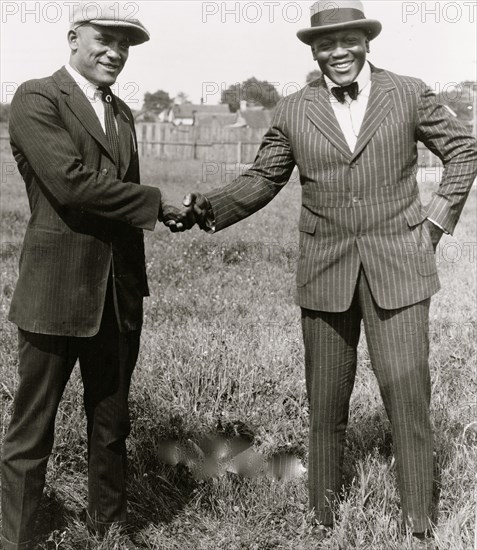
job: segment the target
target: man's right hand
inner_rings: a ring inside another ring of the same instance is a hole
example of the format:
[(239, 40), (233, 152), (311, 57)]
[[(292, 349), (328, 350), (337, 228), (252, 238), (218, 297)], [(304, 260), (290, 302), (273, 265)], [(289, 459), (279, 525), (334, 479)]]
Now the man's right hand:
[(214, 222), (212, 208), (208, 199), (203, 195), (199, 193), (189, 193), (184, 197), (183, 204), (190, 216), (193, 216), (194, 220), (202, 230), (212, 230)]
[(178, 208), (167, 203), (162, 205), (161, 212), (159, 219), (161, 221), (169, 228), (171, 232), (182, 232), (194, 226), (195, 220), (192, 213), (184, 208)]
[(191, 228), (197, 223), (202, 230), (209, 231), (213, 229), (214, 220), (212, 208), (207, 198), (199, 193), (188, 193), (183, 200), (183, 208), (178, 208), (166, 203), (163, 207), (160, 219), (169, 228), (171, 232), (183, 232)]

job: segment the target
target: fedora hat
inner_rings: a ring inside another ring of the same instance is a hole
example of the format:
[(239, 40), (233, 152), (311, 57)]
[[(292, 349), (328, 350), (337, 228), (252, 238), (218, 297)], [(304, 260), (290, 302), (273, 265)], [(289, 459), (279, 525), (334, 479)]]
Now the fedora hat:
[(379, 21), (365, 18), (363, 6), (361, 1), (345, 0), (320, 0), (311, 5), (311, 28), (302, 29), (297, 32), (297, 37), (306, 44), (311, 45), (316, 38), (322, 34), (329, 32), (344, 30), (352, 28), (362, 29), (366, 33), (369, 40), (376, 38), (381, 31), (382, 26)]
[(70, 30), (75, 30), (85, 24), (92, 24), (105, 27), (116, 28), (121, 28), (128, 36), (132, 45), (138, 45), (150, 40), (150, 34), (141, 22), (137, 19), (133, 18), (129, 15), (122, 2), (110, 2), (102, 1), (100, 2), (80, 2), (74, 7), (70, 23)]

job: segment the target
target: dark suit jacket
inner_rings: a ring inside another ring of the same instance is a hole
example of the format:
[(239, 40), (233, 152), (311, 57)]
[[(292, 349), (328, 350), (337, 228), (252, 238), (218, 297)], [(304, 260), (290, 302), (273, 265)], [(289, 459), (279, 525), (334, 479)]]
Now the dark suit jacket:
[(119, 110), (117, 117), (120, 146), (121, 166), (118, 174), (106, 136), (90, 102), (63, 67), (50, 77), (26, 82), (17, 91), (11, 105), (10, 132), (12, 150), (25, 183), (31, 211), (20, 259), (19, 277), (11, 305), (9, 319), (26, 331), (53, 335), (92, 336), (98, 332), (109, 278), (112, 273), (114, 298), (122, 331), (140, 328), (142, 321), (142, 298), (148, 294), (142, 229), (152, 230), (158, 218), (161, 202), (159, 189), (139, 185), (139, 166), (135, 132), (132, 114), (126, 104), (117, 98)]
[[(477, 155), (475, 141), (447, 109), (437, 103), (435, 96), (422, 81), (372, 67), (372, 87), (367, 109), (354, 152), (350, 151), (329, 101), (329, 93), (322, 78), (281, 101), (252, 168), (229, 185), (207, 194), (216, 219), (216, 230), (220, 230), (248, 216), (268, 203), (288, 181), (294, 167), (298, 167), (302, 189), (302, 209), (299, 223), (300, 243), (297, 278), (297, 302), (304, 308), (333, 312), (346, 311), (350, 306), (359, 270), (363, 266), (374, 296), (380, 307), (387, 309), (400, 308), (426, 299), (439, 289), (437, 270), (429, 233), (422, 223), (428, 216), (452, 233), (477, 172)], [(416, 178), (418, 167), (417, 141), (422, 142), (443, 161), (445, 168), (438, 190), (425, 208), (421, 204)]]

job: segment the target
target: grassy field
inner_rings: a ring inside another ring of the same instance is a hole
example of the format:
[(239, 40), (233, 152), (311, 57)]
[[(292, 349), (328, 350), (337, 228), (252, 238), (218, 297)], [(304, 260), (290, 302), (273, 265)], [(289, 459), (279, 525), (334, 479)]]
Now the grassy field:
[[(131, 394), (132, 433), (128, 441), (130, 457), (129, 499), (134, 538), (140, 548), (162, 550), (311, 550), (316, 548), (307, 511), (306, 472), (293, 476), (270, 471), (262, 460), (249, 477), (228, 470), (244, 471), (246, 464), (231, 467), (224, 458), (210, 467), (218, 475), (208, 476), (205, 464), (218, 435), (252, 442), (256, 458), (270, 459), (280, 453), (298, 458), (306, 469), (308, 424), (299, 311), (293, 301), (300, 189), (296, 179), (265, 209), (240, 224), (212, 237), (197, 230), (174, 236), (162, 226), (145, 238), (151, 296), (146, 303), (142, 347)], [(437, 252), (443, 290), (432, 300), (431, 317), (432, 418), (435, 429), (435, 500), (436, 538), (439, 550), (471, 550), (474, 546), (475, 512), (475, 484), (477, 468), (475, 284), (476, 278), (476, 194), (474, 188), (454, 237), (445, 237)], [(370, 365), (364, 336), (360, 344), (358, 375), (352, 401), (345, 467), (345, 491), (336, 511), (336, 527), (326, 549), (406, 550), (410, 546), (402, 530), (389, 427)], [(76, 368), (58, 414), (55, 447), (48, 472), (46, 492), (39, 525), (39, 549), (121, 549), (121, 533), (113, 531), (101, 542), (86, 532), (82, 514), (86, 501), (86, 451), (81, 382)], [(16, 327), (5, 320), (17, 276), (17, 261), (29, 212), (22, 182), (12, 170), (11, 159), (4, 148), (2, 156), (2, 236), (0, 410), (0, 433), (4, 437), (16, 384)], [(162, 162), (145, 159), (142, 165), (143, 183), (158, 184), (177, 200), (187, 191), (208, 189), (229, 181), (239, 170), (191, 162)], [(421, 177), (424, 203), (438, 183), (439, 171), (429, 170)], [(183, 453), (174, 459), (164, 441), (178, 441)]]

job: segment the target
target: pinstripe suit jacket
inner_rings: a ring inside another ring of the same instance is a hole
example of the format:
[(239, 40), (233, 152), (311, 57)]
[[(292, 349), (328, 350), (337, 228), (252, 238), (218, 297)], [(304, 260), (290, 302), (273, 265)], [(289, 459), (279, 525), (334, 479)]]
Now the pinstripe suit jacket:
[[(297, 303), (304, 308), (333, 312), (346, 311), (350, 305), (361, 264), (369, 280), (373, 295), (380, 307), (387, 309), (400, 308), (428, 298), (440, 288), (430, 236), (423, 222), (428, 216), (452, 233), (477, 172), (477, 155), (475, 141), (445, 108), (438, 104), (433, 93), (419, 80), (372, 67), (372, 86), (367, 109), (354, 152), (350, 151), (333, 111), (324, 79), (320, 78), (299, 92), (282, 100), (251, 169), (227, 186), (207, 194), (213, 209), (216, 230), (220, 230), (244, 218), (266, 205), (288, 181), (294, 167), (298, 167), (302, 189), (302, 208), (299, 222), (300, 246), (297, 275)], [(421, 205), (417, 183), (417, 141), (422, 142), (443, 161), (445, 169), (437, 192), (425, 208)]]
[(31, 212), (20, 258), (19, 277), (11, 305), (9, 319), (26, 331), (54, 335), (93, 336), (99, 329), (109, 276), (113, 273), (113, 292), (122, 330), (138, 329), (142, 322), (142, 299), (148, 294), (142, 229), (153, 229), (158, 218), (162, 196), (157, 188), (139, 185), (139, 167), (133, 118), (128, 106), (117, 98), (119, 109), (117, 117), (121, 161), (120, 174), (116, 169), (108, 141), (92, 106), (66, 70), (62, 68), (50, 77), (26, 82), (17, 91), (11, 105), (10, 132), (12, 150), (26, 186)]

